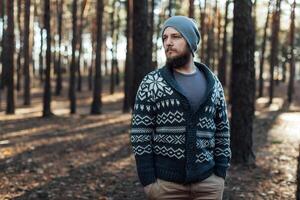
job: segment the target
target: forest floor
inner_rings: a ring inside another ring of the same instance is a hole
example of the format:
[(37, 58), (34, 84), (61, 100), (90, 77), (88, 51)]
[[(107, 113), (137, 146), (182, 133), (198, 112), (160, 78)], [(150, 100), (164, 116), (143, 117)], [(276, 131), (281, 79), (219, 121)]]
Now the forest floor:
[[(137, 178), (134, 158), (132, 154), (129, 139), (129, 132), (131, 115), (121, 113), (123, 95), (120, 88), (113, 96), (104, 91), (103, 100), (103, 115), (89, 115), (92, 93), (85, 88), (77, 96), (77, 114), (69, 115), (69, 103), (67, 99), (67, 89), (65, 85), (62, 97), (53, 96), (52, 109), (55, 116), (46, 119), (40, 117), (42, 112), (42, 94), (38, 82), (32, 90), (32, 106), (22, 106), (22, 94), (18, 95), (16, 114), (7, 116), (4, 112), (4, 106), (3, 98), (0, 113), (0, 200), (11, 199), (17, 200), (38, 199), (73, 200), (77, 199), (106, 200), (141, 200), (145, 199), (142, 188)], [(271, 106), (267, 106), (267, 98), (261, 98), (257, 100), (253, 137), (254, 151), (256, 158), (256, 167), (245, 167), (232, 165), (229, 170), (223, 199), (252, 199), (256, 200), (263, 199), (295, 199), (297, 180), (296, 182), (297, 159), (299, 155), (300, 133), (300, 85), (299, 81), (296, 85), (295, 103), (288, 107), (282, 98), (287, 90), (283, 84), (276, 88), (274, 102)]]

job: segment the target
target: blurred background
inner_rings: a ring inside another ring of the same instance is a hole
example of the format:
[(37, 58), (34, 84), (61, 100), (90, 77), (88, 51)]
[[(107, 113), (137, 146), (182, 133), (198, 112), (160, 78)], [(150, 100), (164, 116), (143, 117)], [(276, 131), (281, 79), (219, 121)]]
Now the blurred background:
[(164, 66), (166, 60), (161, 38), (161, 27), (167, 18), (174, 15), (184, 15), (194, 18), (198, 25), (202, 40), (195, 55), (195, 61), (204, 63), (217, 75), (223, 86), (226, 96), (231, 124), (231, 141), (233, 158), (225, 188), (224, 199), (300, 199), (300, 171), (299, 167), (300, 137), (300, 38), (299, 3), (295, 0), (179, 0), (0, 0), (0, 199), (146, 199), (137, 177), (129, 139), (131, 114), (137, 89), (143, 77), (151, 71)]

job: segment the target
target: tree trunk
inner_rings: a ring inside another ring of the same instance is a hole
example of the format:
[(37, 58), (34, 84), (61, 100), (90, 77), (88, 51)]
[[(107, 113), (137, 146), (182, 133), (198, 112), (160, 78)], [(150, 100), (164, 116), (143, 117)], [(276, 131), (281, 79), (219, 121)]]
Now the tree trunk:
[(94, 45), (95, 47), (94, 42), (95, 44), (94, 30), (92, 30), (92, 50), (91, 59), (91, 63), (88, 70), (88, 88), (90, 92), (92, 90), (93, 78), (93, 71), (95, 50), (94, 47), (95, 49)]
[[(34, 39), (35, 33), (34, 28), (35, 21), (37, 14), (37, 0), (32, 0), (31, 3), (32, 6), (30, 7), (33, 7), (33, 12), (31, 14), (30, 21), (30, 30), (31, 34), (29, 36), (29, 65), (32, 71), (32, 72), (31, 76), (36, 77), (35, 60), (33, 54), (33, 50), (36, 41)], [(30, 9), (31, 11), (31, 8)]]
[(31, 104), (30, 93), (30, 67), (29, 63), (30, 59), (29, 50), (29, 46), (30, 28), (30, 8), (31, 0), (27, 0), (25, 1), (25, 5), (24, 30), (24, 53), (24, 65), (23, 69), (24, 71), (24, 100), (23, 104), (25, 105), (29, 105)]
[(214, 36), (214, 28), (213, 21), (215, 20), (210, 17), (210, 21), (207, 26), (207, 46), (206, 51), (205, 64), (207, 64), (214, 72), (214, 67), (212, 63), (213, 56)]
[(168, 13), (170, 18), (172, 15), (173, 1), (174, 0), (169, 0)]
[(282, 76), (282, 82), (284, 83), (286, 81), (286, 77), (287, 69), (286, 65), (288, 61), (288, 57), (287, 48), (288, 47), (282, 46), (281, 52), (283, 60), (282, 63), (282, 71), (283, 69)]
[(216, 61), (216, 52), (220, 49), (216, 49), (216, 36), (215, 32), (216, 23), (218, 19), (216, 16), (217, 16), (218, 10), (218, 0), (215, 0), (215, 4), (211, 18), (212, 20), (211, 35), (212, 33), (211, 42), (211, 46), (212, 44), (211, 51), (212, 49), (211, 55), (212, 59), (211, 57), (211, 69), (212, 67), (213, 71), (215, 71)]
[(107, 50), (106, 41), (107, 35), (105, 32), (104, 35), (103, 47), (104, 51), (104, 61), (105, 73), (104, 71), (106, 77), (107, 76), (109, 75), (108, 65)]
[(119, 86), (120, 84), (120, 75), (119, 64), (117, 54), (118, 56), (118, 45), (119, 41), (120, 27), (121, 19), (120, 17), (121, 3), (120, 0), (118, 4), (117, 15), (116, 32), (115, 50), (115, 70), (116, 68), (115, 73), (116, 71), (115, 76), (116, 85)]
[[(4, 38), (3, 40), (4, 32), (4, 26), (2, 26), (2, 33), (1, 37), (0, 46), (1, 50), (0, 55), (1, 70), (0, 71), (1, 71), (0, 76), (0, 110), (1, 108), (1, 104), (2, 100), (1, 95), (3, 87), (2, 79), (3, 67), (3, 61), (2, 57), (3, 49), (3, 44)], [(2, 24), (4, 24), (4, 1), (2, 0), (0, 2), (0, 16)]]
[(93, 59), (94, 61), (94, 50), (92, 50), (92, 56), (91, 63), (88, 70), (88, 88), (90, 92), (92, 89), (93, 78), (92, 77), (93, 72), (92, 68), (93, 68), (94, 63)]
[[(132, 86), (133, 91), (132, 95), (134, 95), (130, 98), (134, 99), (139, 85), (145, 75), (151, 71), (151, 68), (149, 67), (150, 63), (147, 63), (148, 49), (144, 48), (144, 42), (147, 41), (147, 35), (148, 29), (146, 25), (148, 20), (147, 17), (148, 17), (147, 12), (147, 0), (134, 0), (133, 3), (133, 58), (134, 73), (133, 82), (133, 88)], [(132, 103), (131, 108), (133, 108), (133, 104)]]
[(20, 47), (18, 52), (17, 61), (16, 72), (17, 70), (17, 78), (16, 87), (17, 91), (20, 91), (21, 87), (21, 74), (22, 76), (21, 69), (22, 64), (21, 62), (22, 58), (23, 46), (23, 42), (22, 38), (24, 37), (23, 34), (21, 22), (21, 18), (22, 8), (21, 10), (22, 5), (22, 1), (20, 0), (18, 0), (17, 3), (17, 11), (18, 9), (17, 16), (17, 20), (19, 33), (19, 37)]
[(56, 95), (60, 95), (61, 94), (62, 86), (62, 77), (61, 60), (61, 51), (62, 33), (62, 28), (63, 10), (64, 0), (61, 0), (60, 2), (57, 0), (56, 0), (58, 15), (58, 24), (57, 28), (59, 39), (59, 43), (58, 60), (56, 63), (57, 76), (56, 77), (56, 88), (55, 93)]
[(194, 0), (189, 0), (189, 15), (187, 15), (191, 18), (194, 18), (194, 8), (195, 10), (194, 5)]
[(280, 22), (280, 14), (281, 0), (276, 0), (276, 8), (273, 14), (272, 19), (272, 27), (271, 46), (270, 65), (270, 78), (269, 83), (270, 81), (269, 88), (269, 104), (272, 104), (273, 99), (274, 83), (274, 70), (275, 66), (278, 66), (278, 42), (279, 38)]
[[(111, 60), (111, 65), (110, 82), (110, 94), (113, 94), (115, 90), (115, 50), (116, 50), (113, 45), (110, 49), (112, 57)], [(116, 0), (115, 0), (112, 2), (112, 6), (113, 10), (110, 14), (110, 25), (111, 33), (112, 43), (114, 46), (115, 38), (115, 21), (114, 23), (115, 10)]]
[(80, 16), (79, 25), (79, 31), (78, 40), (79, 48), (78, 53), (79, 51), (77, 63), (78, 81), (77, 86), (77, 91), (82, 91), (82, 82), (81, 67), (81, 63), (82, 47), (82, 41), (83, 25), (83, 18), (84, 12), (86, 5), (87, 0), (84, 0), (82, 3)]
[(227, 82), (226, 80), (227, 70), (227, 28), (229, 20), (228, 17), (228, 9), (230, 1), (231, 0), (227, 0), (226, 3), (225, 13), (225, 17), (223, 37), (222, 55), (219, 62), (218, 73), (218, 77), (220, 81), (223, 86), (226, 86)]
[(94, 84), (93, 97), (93, 101), (91, 107), (91, 114), (101, 114), (102, 110), (102, 101), (101, 96), (102, 90), (102, 84), (101, 65), (101, 55), (102, 35), (102, 28), (103, 8), (104, 10), (103, 2), (102, 0), (97, 0), (97, 33), (96, 54), (95, 71)]
[(251, 0), (234, 0), (234, 17), (233, 38), (232, 71), (235, 71), (232, 74), (232, 96), (235, 98), (232, 98), (231, 119), (231, 140), (232, 160), (234, 163), (247, 164), (253, 164), (255, 157), (252, 148), (253, 139), (252, 141), (253, 122), (254, 114), (255, 90), (255, 79), (254, 56), (254, 33), (251, 14), (252, 5)]
[(43, 48), (43, 28), (44, 27), (40, 26), (40, 38), (41, 36), (40, 45), (39, 61), (39, 76), (41, 84), (43, 82), (44, 66)]
[(154, 56), (153, 60), (153, 64), (156, 68), (158, 64), (158, 46), (157, 44), (159, 40), (161, 37), (160, 30), (161, 32), (160, 28), (163, 22), (164, 18), (164, 10), (162, 10), (158, 17), (159, 19), (158, 18), (158, 23), (156, 25), (156, 41), (154, 43), (154, 48), (153, 53), (154, 51), (153, 56)]
[[(1, 73), (0, 88), (1, 90), (5, 88), (4, 87), (6, 83), (6, 70), (4, 64), (3, 64), (4, 62), (5, 48), (4, 49), (5, 44), (4, 42), (6, 37), (6, 33), (5, 26), (2, 26), (2, 30), (1, 47), (1, 54), (0, 59), (1, 57), (2, 68)], [(5, 1), (3, 0), (1, 1), (2, 5), (1, 10), (1, 14), (2, 24), (5, 24), (5, 18), (4, 20), (5, 12)]]
[(175, 0), (169, 0), (168, 9), (168, 14), (170, 18), (173, 14), (172, 15), (172, 10), (174, 6), (174, 2), (173, 1)]
[(133, 76), (133, 40), (132, 36), (133, 20), (133, 0), (127, 0), (126, 4), (127, 12), (127, 18), (126, 23), (127, 21), (126, 29), (127, 45), (125, 69), (124, 86), (124, 96), (125, 94), (123, 105), (123, 112), (125, 113), (130, 111), (130, 106), (134, 103), (132, 97), (133, 96), (131, 88), (132, 88)]
[(148, 62), (150, 66), (149, 67), (154, 69), (153, 63), (152, 61), (153, 47), (153, 43), (154, 25), (154, 10), (155, 6), (154, 1), (156, 0), (150, 0), (150, 6), (148, 8), (149, 12), (148, 23), (149, 30), (148, 31), (148, 43), (147, 41), (148, 47)]
[[(51, 37), (51, 46), (53, 46), (54, 51), (52, 55), (51, 53), (51, 64), (52, 62), (54, 66), (53, 69), (55, 76), (57, 73), (57, 69), (55, 67), (57, 66), (56, 61), (57, 61), (56, 56), (57, 53), (56, 48), (57, 42), (56, 44), (55, 35), (57, 33), (53, 33), (54, 37)], [(55, 27), (55, 23), (58, 23), (56, 22), (52, 24), (54, 24)], [(51, 23), (50, 26), (52, 25)], [(54, 19), (53, 20), (54, 22)]]
[(96, 16), (94, 19), (93, 17), (92, 24), (92, 36), (91, 40), (92, 44), (92, 51), (91, 60), (91, 64), (89, 68), (89, 90), (91, 91), (93, 87), (93, 67), (95, 63), (95, 50), (96, 36), (97, 32), (96, 34), (97, 29), (96, 22), (97, 24), (96, 20)]
[[(109, 15), (105, 15), (104, 18), (103, 23), (104, 21), (102, 31), (103, 32), (102, 37), (102, 49), (103, 53), (102, 57), (103, 55), (104, 67), (104, 77), (105, 77), (109, 76), (110, 72), (109, 74), (108, 63), (108, 59), (107, 54), (108, 48), (106, 44), (108, 35), (109, 35), (109, 26), (110, 20), (108, 19), (109, 17)], [(95, 34), (96, 36), (96, 32), (95, 30)], [(96, 25), (96, 22), (95, 23)]]
[(205, 49), (206, 33), (206, 29), (207, 25), (206, 20), (208, 19), (206, 19), (207, 17), (206, 12), (207, 2), (206, 0), (204, 1), (204, 5), (202, 9), (201, 4), (201, 0), (199, 0), (200, 15), (201, 17), (200, 21), (201, 39), (202, 40), (201, 43), (200, 56), (201, 60), (205, 61)]
[(294, 0), (293, 4), (292, 5), (290, 30), (290, 63), (289, 61), (290, 67), (290, 71), (288, 89), (288, 103), (291, 103), (293, 98), (294, 88), (295, 70), (295, 57), (294, 53), (295, 45), (294, 39), (295, 41), (295, 16), (296, 0)]
[(4, 43), (5, 54), (3, 60), (3, 66), (6, 70), (7, 80), (7, 99), (6, 110), (6, 114), (13, 114), (15, 113), (15, 109), (14, 80), (14, 57), (15, 45), (14, 26), (14, 0), (7, 0), (6, 3), (7, 23), (6, 35)]
[(219, 66), (220, 57), (221, 49), (221, 42), (222, 26), (222, 21), (221, 6), (217, 9), (216, 17), (217, 15), (217, 37), (216, 54), (216, 62), (217, 62), (216, 66)]
[(50, 13), (50, 0), (45, 0), (44, 3), (44, 23), (46, 31), (47, 36), (46, 39), (47, 46), (46, 53), (46, 61), (45, 80), (44, 88), (43, 105), (43, 117), (48, 117), (52, 115), (53, 115), (51, 111), (51, 40)]
[(72, 24), (73, 28), (72, 47), (72, 57), (70, 69), (69, 95), (70, 101), (70, 113), (72, 114), (76, 113), (76, 93), (75, 89), (76, 79), (76, 59), (75, 55), (77, 43), (77, 0), (73, 0), (72, 11)]
[(262, 46), (262, 50), (260, 58), (259, 76), (259, 86), (258, 97), (262, 97), (263, 95), (264, 80), (263, 80), (264, 62), (265, 53), (267, 37), (267, 31), (269, 22), (270, 8), (272, 0), (269, 0), (268, 5), (268, 10), (265, 24), (264, 28), (264, 32)]

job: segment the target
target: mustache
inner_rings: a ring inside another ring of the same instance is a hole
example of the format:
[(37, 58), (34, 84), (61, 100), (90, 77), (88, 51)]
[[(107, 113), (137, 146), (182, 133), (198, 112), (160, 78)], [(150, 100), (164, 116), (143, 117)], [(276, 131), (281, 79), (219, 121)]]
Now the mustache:
[(176, 51), (176, 49), (174, 49), (171, 47), (167, 47), (165, 51), (167, 52), (172, 51)]

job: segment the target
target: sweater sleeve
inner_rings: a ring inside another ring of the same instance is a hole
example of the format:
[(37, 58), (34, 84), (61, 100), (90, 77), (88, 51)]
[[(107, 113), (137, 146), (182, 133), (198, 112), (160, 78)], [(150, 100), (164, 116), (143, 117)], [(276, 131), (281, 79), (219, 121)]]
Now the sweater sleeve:
[(155, 111), (153, 94), (151, 90), (151, 82), (146, 75), (139, 87), (136, 95), (134, 107), (132, 115), (131, 128), (131, 133), (130, 135), (132, 147), (136, 162), (137, 170), (140, 181), (143, 186), (150, 184), (156, 181), (156, 177), (154, 167), (153, 152), (152, 143), (153, 137), (153, 133), (155, 130), (154, 125), (155, 115)]
[(229, 121), (228, 119), (226, 101), (224, 96), (224, 92), (221, 84), (218, 81), (218, 98), (217, 102), (215, 119), (214, 120), (216, 125), (215, 140), (215, 145), (214, 154), (215, 164), (214, 173), (218, 176), (223, 177), (225, 180), (227, 168), (230, 166), (231, 153), (230, 146), (230, 132)]

